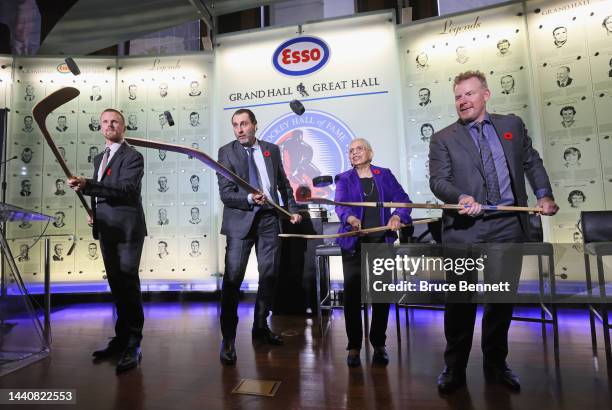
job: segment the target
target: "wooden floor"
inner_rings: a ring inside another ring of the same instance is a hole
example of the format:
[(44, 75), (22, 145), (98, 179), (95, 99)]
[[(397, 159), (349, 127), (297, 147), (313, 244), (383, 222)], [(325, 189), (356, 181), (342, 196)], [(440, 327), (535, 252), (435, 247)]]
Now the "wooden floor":
[[(237, 345), (238, 359), (236, 367), (223, 367), (218, 360), (219, 341), (218, 308), (215, 302), (157, 302), (146, 304), (145, 337), (143, 341), (143, 361), (140, 368), (120, 376), (115, 375), (114, 364), (109, 362), (95, 365), (91, 362), (91, 351), (103, 346), (113, 327), (110, 304), (78, 304), (56, 311), (52, 317), (54, 342), (51, 357), (0, 379), (0, 388), (73, 388), (77, 390), (77, 406), (39, 406), (35, 408), (122, 409), (346, 409), (520, 409), (607, 409), (611, 407), (611, 390), (603, 353), (599, 351), (599, 369), (594, 363), (588, 330), (588, 318), (583, 311), (563, 310), (560, 318), (561, 361), (559, 370), (555, 368), (552, 352), (552, 339), (549, 331), (547, 346), (543, 344), (540, 324), (517, 322), (512, 325), (509, 363), (522, 380), (523, 391), (515, 395), (499, 386), (485, 384), (482, 373), (482, 356), (479, 348), (480, 332), (476, 332), (468, 373), (468, 388), (444, 398), (437, 393), (435, 379), (441, 369), (444, 344), (442, 312), (423, 310), (411, 311), (409, 332), (402, 312), (402, 341), (398, 345), (393, 310), (390, 316), (387, 343), (392, 362), (386, 367), (371, 367), (371, 348), (362, 350), (362, 367), (354, 369), (346, 367), (346, 341), (342, 311), (334, 312), (329, 332), (323, 340), (312, 336), (312, 319), (297, 316), (274, 317), (272, 323), (274, 329), (285, 334), (286, 345), (281, 347), (253, 346), (250, 335), (253, 311), (251, 302), (241, 304)], [(231, 394), (232, 390), (242, 378), (277, 380), (282, 382), (275, 398)]]

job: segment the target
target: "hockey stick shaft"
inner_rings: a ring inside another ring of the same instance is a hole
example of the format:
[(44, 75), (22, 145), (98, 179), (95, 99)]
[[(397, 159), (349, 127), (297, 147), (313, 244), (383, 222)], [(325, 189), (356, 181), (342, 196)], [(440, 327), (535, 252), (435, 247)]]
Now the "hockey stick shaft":
[[(46, 120), (49, 114), (56, 109), (77, 97), (80, 93), (78, 89), (71, 87), (64, 87), (52, 93), (37, 103), (33, 109), (33, 116), (54, 156), (67, 178), (71, 178), (74, 174), (70, 171), (64, 159), (58, 149), (46, 126)], [(81, 192), (76, 192), (81, 203), (90, 217), (92, 217), (92, 210)]]
[[(342, 233), (334, 234), (324, 234), (320, 235), (304, 234), (279, 234), (279, 237), (290, 238), (315, 239), (328, 239), (348, 237), (360, 235), (364, 235), (372, 233), (380, 232), (389, 230), (389, 227), (385, 225), (386, 226), (381, 226)], [(416, 220), (409, 224), (401, 224), (401, 228), (415, 225), (424, 224), (437, 221), (440, 218), (430, 218), (428, 219)]]
[[(457, 210), (465, 208), (469, 208), (469, 205), (451, 204), (434, 204), (412, 203), (388, 202), (340, 202), (322, 198), (310, 197), (297, 201), (300, 203), (311, 203), (338, 206), (361, 207), (375, 207), (398, 208), (431, 209), (452, 209)], [(492, 205), (482, 205), (482, 209), (486, 211), (498, 211), (521, 212), (542, 212), (543, 208), (535, 207), (509, 206), (501, 205), (496, 206)]]
[[(145, 148), (160, 149), (192, 156), (196, 158), (211, 168), (216, 172), (250, 193), (260, 195), (261, 191), (255, 188), (239, 176), (205, 153), (199, 150), (179, 145), (155, 141), (132, 138), (124, 138), (129, 144)], [(293, 215), (267, 197), (267, 203), (274, 207), (278, 211), (290, 218)]]

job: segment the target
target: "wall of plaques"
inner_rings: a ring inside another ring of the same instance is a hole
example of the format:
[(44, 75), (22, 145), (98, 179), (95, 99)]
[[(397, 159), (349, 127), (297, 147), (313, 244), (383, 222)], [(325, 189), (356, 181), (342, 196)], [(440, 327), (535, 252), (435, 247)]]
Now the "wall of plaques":
[[(103, 109), (115, 104), (115, 59), (91, 58), (78, 59), (82, 75), (76, 77), (70, 73), (61, 58), (15, 58), (14, 63), (14, 73), (6, 152), (7, 158), (18, 156), (7, 163), (7, 202), (22, 207), (54, 216), (55, 220), (47, 225), (39, 222), (8, 223), (6, 232), (24, 280), (31, 282), (43, 282), (43, 240), (35, 241), (43, 232), (51, 237), (52, 258), (51, 263), (52, 281), (57, 282), (79, 282), (100, 281), (105, 275), (98, 244), (93, 239), (87, 223), (86, 214), (76, 197), (66, 186), (66, 177), (49, 149), (32, 117), (32, 108), (47, 95), (64, 86), (71, 86), (80, 89), (79, 97), (60, 107), (49, 115), (46, 124), (69, 168), (76, 174), (90, 173), (92, 168), (89, 145), (95, 145), (100, 150), (104, 143), (100, 133), (93, 129), (94, 120)], [(78, 241), (72, 254), (67, 254), (74, 240)]]
[[(7, 163), (8, 184), (6, 202), (55, 216), (55, 220), (47, 225), (39, 223), (8, 223), (7, 236), (25, 280), (29, 282), (42, 282), (43, 260), (42, 241), (34, 241), (43, 233), (51, 236), (52, 276), (53, 283), (104, 283), (105, 273), (97, 241), (93, 240), (84, 209), (65, 184), (66, 179), (32, 119), (32, 108), (41, 98), (64, 86), (77, 87), (81, 93), (79, 97), (48, 115), (47, 126), (73, 174), (92, 177), (94, 156), (103, 151), (104, 139), (100, 133), (99, 114), (106, 107), (118, 107), (127, 119), (127, 137), (160, 140), (198, 148), (210, 153), (210, 101), (211, 59), (208, 54), (182, 56), (129, 58), (122, 59), (76, 58), (82, 75), (73, 76), (60, 58), (27, 58), (7, 59), (8, 80), (4, 78), (4, 70), (0, 68), (0, 102), (11, 93), (7, 106), (11, 107), (6, 157), (18, 157)], [(200, 163), (186, 156), (162, 151), (143, 150), (146, 172), (142, 192), (149, 232), (141, 264), (141, 277), (144, 283), (162, 285), (167, 281), (207, 284), (216, 288), (214, 248), (211, 240), (212, 226), (211, 187), (215, 176)], [(174, 120), (173, 126), (159, 120), (164, 111), (170, 111)], [(12, 82), (12, 89), (2, 85)], [(74, 241), (74, 251), (67, 255)]]
[[(140, 149), (145, 157), (145, 177), (143, 185), (143, 202), (147, 218), (148, 235), (145, 245), (143, 278), (161, 280), (204, 281), (216, 286), (216, 259), (213, 249), (218, 232), (213, 232), (213, 191), (216, 187), (216, 175), (201, 162), (185, 155), (159, 150)], [(212, 150), (211, 129), (211, 97), (213, 60), (209, 55), (196, 54), (179, 56), (143, 57), (119, 59), (117, 80), (118, 104), (127, 119), (127, 136), (161, 141), (196, 148), (216, 157)], [(172, 127), (168, 122), (163, 111), (170, 111), (174, 123)]]
[[(518, 4), (436, 19), (431, 21), (404, 26), (398, 29), (404, 86), (404, 107), (405, 141), (409, 159), (408, 170), (408, 188), (415, 202), (438, 202), (429, 189), (428, 151), (431, 135), (457, 120), (452, 83), (455, 76), (461, 72), (469, 70), (479, 70), (485, 73), (492, 96), (487, 105), (489, 112), (504, 114), (512, 113), (520, 116), (524, 121), (537, 148), (541, 150), (540, 133), (535, 96), (531, 91), (533, 87), (527, 43), (526, 21), (523, 15), (523, 4)], [(421, 216), (429, 216), (440, 211), (420, 211)]]
[(546, 161), (550, 173), (557, 199), (562, 207), (551, 226), (554, 241), (570, 243), (582, 240), (579, 224), (579, 211), (611, 209), (612, 205), (612, 99), (612, 1), (569, 2), (552, 1), (534, 1), (527, 3), (527, 19), (530, 29), (530, 42), (540, 98)]
[[(419, 201), (437, 201), (429, 191), (427, 159), (429, 139), (432, 133), (456, 121), (452, 89), (452, 78), (462, 71), (477, 69), (485, 73), (492, 93), (488, 106), (490, 112), (519, 115), (523, 119), (548, 171), (560, 212), (552, 218), (545, 218), (547, 239), (556, 243), (583, 243), (578, 218), (581, 210), (602, 210), (612, 208), (612, 119), (612, 2), (608, 0), (590, 1), (560, 1), (541, 0), (485, 9), (470, 13), (443, 17), (398, 28), (399, 50), (403, 57), (405, 141), (409, 158), (408, 171), (409, 191)], [(585, 275), (579, 247), (574, 246), (556, 256), (566, 278), (579, 280)], [(536, 203), (532, 194), (530, 202)]]
[[(556, 243), (582, 242), (578, 219), (580, 210), (599, 210), (612, 208), (612, 21), (612, 0), (571, 1), (555, 0), (534, 0), (436, 18), (396, 27), (402, 86), (403, 118), (397, 119), (404, 146), (398, 150), (394, 143), (377, 150), (377, 158), (393, 158), (404, 172), (400, 179), (415, 202), (437, 202), (429, 189), (428, 148), (431, 135), (457, 120), (451, 83), (455, 75), (471, 68), (485, 72), (493, 96), (488, 104), (489, 112), (520, 115), (545, 162), (561, 212), (553, 218), (546, 218), (546, 238)], [(52, 235), (52, 273), (54, 283), (104, 283), (104, 271), (97, 242), (93, 240), (82, 208), (65, 186), (65, 179), (31, 118), (32, 107), (45, 95), (66, 84), (80, 89), (80, 97), (49, 115), (48, 125), (74, 173), (90, 176), (93, 157), (102, 150), (103, 142), (97, 118), (103, 107), (118, 106), (126, 117), (129, 137), (160, 140), (198, 148), (212, 154), (227, 138), (212, 135), (212, 123), (224, 116), (221, 105), (212, 110), (213, 70), (213, 55), (197, 54), (124, 58), (77, 58), (82, 74), (76, 77), (69, 73), (61, 58), (13, 58), (0, 55), (0, 105), (11, 108), (6, 158), (17, 157), (6, 164), (8, 179), (6, 202), (56, 216), (44, 232)], [(204, 165), (186, 156), (158, 150), (142, 150), (146, 163), (143, 197), (149, 231), (141, 264), (143, 283), (161, 289), (172, 284), (201, 284), (200, 289), (216, 289), (221, 251), (217, 256), (216, 177)], [(45, 228), (42, 224), (10, 223), (6, 229), (17, 261), (28, 282), (42, 282), (42, 249), (40, 241), (29, 247)], [(581, 258), (566, 256), (568, 273), (581, 270)], [(413, 214), (418, 217), (434, 216), (438, 213), (420, 209)], [(396, 135), (393, 126), (377, 130), (383, 135)], [(169, 111), (175, 123), (170, 126), (163, 111)], [(76, 239), (76, 250), (70, 255), (65, 254)]]

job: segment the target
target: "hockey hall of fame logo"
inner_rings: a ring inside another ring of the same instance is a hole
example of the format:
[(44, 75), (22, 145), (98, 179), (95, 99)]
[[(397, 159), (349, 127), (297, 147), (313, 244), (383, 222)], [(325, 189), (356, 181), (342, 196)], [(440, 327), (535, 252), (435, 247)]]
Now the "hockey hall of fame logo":
[(348, 126), (342, 121), (330, 114), (322, 111), (309, 110), (301, 116), (291, 113), (285, 115), (271, 122), (260, 135), (262, 140), (274, 143), (279, 146), (285, 171), (294, 191), (301, 185), (308, 185), (312, 190), (312, 196), (333, 199), (333, 186), (318, 188), (313, 187), (312, 178), (322, 175), (329, 175), (334, 176), (350, 168), (347, 149), (355, 136)]

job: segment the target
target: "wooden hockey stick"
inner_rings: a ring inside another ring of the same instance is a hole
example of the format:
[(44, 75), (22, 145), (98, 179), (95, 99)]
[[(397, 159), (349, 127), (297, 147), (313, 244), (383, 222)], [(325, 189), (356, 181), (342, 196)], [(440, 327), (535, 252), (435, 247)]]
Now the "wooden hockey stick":
[[(71, 87), (64, 87), (52, 93), (37, 103), (33, 109), (33, 116), (43, 135), (48, 145), (67, 178), (71, 178), (75, 175), (69, 169), (58, 149), (46, 126), (46, 120), (49, 114), (56, 109), (77, 97), (81, 93), (78, 89)], [(93, 217), (92, 210), (81, 192), (76, 192), (81, 203), (90, 217)]]
[[(278, 237), (291, 238), (314, 239), (328, 239), (350, 237), (359, 235), (363, 235), (373, 233), (390, 230), (387, 226), (380, 226), (378, 227), (368, 228), (359, 230), (342, 233), (332, 234), (323, 234), (319, 235), (315, 234), (279, 234)], [(424, 224), (437, 221), (440, 218), (431, 218), (427, 219), (414, 220), (411, 224), (401, 224), (402, 228), (415, 225)]]
[[(254, 194), (262, 193), (239, 176), (224, 166), (202, 151), (192, 148), (179, 145), (155, 141), (132, 138), (125, 138), (125, 141), (132, 145), (147, 148), (156, 149), (160, 149), (183, 154), (196, 158), (211, 168), (216, 172), (234, 183), (248, 192)], [(266, 202), (283, 214), (291, 218), (292, 214), (268, 198)]]
[[(311, 197), (309, 187), (299, 187), (296, 191), (296, 201), (299, 203), (307, 203), (328, 205), (337, 206), (362, 207), (408, 208), (421, 209), (452, 209), (457, 210), (465, 208), (469, 208), (469, 205), (451, 204), (435, 204), (413, 203), (387, 202), (339, 202), (323, 198)], [(499, 211), (522, 212), (542, 212), (543, 208), (535, 207), (509, 206), (501, 205), (495, 206), (493, 205), (481, 205), (484, 211)]]

